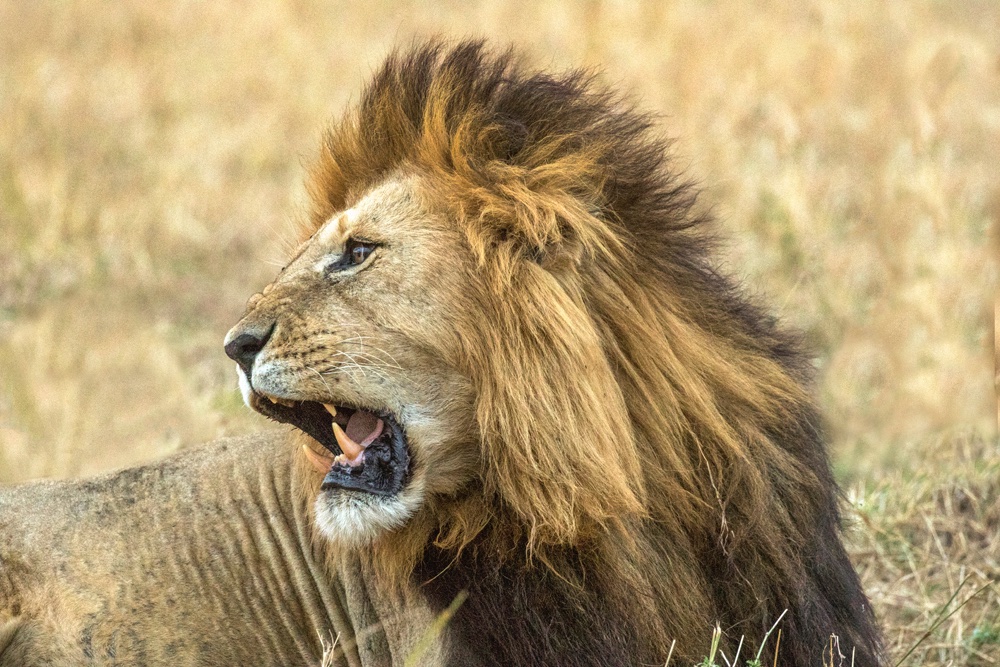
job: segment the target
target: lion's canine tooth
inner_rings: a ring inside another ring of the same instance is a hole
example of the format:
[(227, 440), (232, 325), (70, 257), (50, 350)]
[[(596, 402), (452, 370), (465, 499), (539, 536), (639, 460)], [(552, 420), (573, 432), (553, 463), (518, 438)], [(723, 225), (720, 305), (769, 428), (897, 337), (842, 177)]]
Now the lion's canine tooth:
[(332, 428), (336, 439), (343, 452), (349, 460), (355, 460), (364, 450), (364, 448), (348, 436), (337, 423), (333, 423)]
[(328, 472), (334, 461), (333, 457), (326, 457), (316, 452), (306, 444), (302, 444), (302, 448), (303, 452), (309, 462), (317, 471), (325, 474)]
[(337, 407), (331, 404), (323, 404), (323, 407), (328, 411), (331, 416), (336, 416), (337, 412)]

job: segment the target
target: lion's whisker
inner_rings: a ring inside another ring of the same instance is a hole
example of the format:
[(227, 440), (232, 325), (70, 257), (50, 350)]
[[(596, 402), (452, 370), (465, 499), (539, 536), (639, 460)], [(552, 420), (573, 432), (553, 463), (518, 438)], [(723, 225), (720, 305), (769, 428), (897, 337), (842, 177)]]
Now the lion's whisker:
[[(389, 358), (391, 364), (380, 359), (385, 365), (393, 368), (402, 369), (397, 359), (390, 353), (382, 348), (369, 344), (362, 343), (362, 347), (367, 346), (369, 349), (382, 354)], [(374, 358), (378, 358), (372, 355)]]
[(304, 365), (304, 368), (316, 374), (324, 384), (329, 392), (332, 394), (333, 392), (332, 388), (329, 385), (326, 380), (320, 372), (308, 365)]
[[(328, 361), (340, 357), (347, 359), (351, 364), (359, 368), (360, 370), (382, 368), (393, 368), (377, 361), (376, 359), (374, 364), (370, 362), (364, 364), (358, 363), (358, 355), (343, 351), (339, 351), (327, 358)], [(366, 357), (368, 355), (361, 355)]]
[[(335, 344), (337, 347), (350, 343), (356, 343), (363, 348), (367, 347), (386, 356), (392, 362), (391, 366), (401, 369), (398, 360), (389, 352), (385, 349), (367, 342), (368, 337), (362, 334), (356, 335), (341, 339)], [(390, 364), (385, 365), (390, 366)]]

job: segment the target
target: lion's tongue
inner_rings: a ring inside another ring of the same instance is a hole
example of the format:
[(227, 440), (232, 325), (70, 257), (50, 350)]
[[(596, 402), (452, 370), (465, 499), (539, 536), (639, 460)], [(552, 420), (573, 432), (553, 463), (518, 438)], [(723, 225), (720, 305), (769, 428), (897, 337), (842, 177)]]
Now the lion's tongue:
[(365, 448), (381, 435), (384, 425), (382, 421), (373, 413), (361, 410), (357, 410), (351, 416), (345, 429), (347, 436), (360, 445), (360, 447)]

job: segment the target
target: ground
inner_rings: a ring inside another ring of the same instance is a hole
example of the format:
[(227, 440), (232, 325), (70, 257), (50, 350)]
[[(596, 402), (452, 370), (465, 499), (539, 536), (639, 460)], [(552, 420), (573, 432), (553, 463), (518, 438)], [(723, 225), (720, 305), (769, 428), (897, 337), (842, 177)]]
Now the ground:
[[(143, 461), (211, 438), (266, 427), (242, 406), (220, 341), (247, 299), (277, 269), (303, 205), (302, 163), (310, 158), (323, 125), (351, 99), (391, 45), (422, 36), (478, 34), (521, 45), (542, 66), (592, 65), (659, 117), (664, 133), (674, 138), (677, 165), (700, 183), (726, 237), (725, 267), (805, 333), (814, 350), (837, 473), (847, 493), (850, 547), (898, 660), (929, 630), (904, 665), (1000, 665), (1000, 588), (988, 584), (1000, 577), (1000, 453), (994, 383), (994, 299), (998, 278), (1000, 196), (995, 171), (1000, 151), (1000, 45), (989, 27), (1000, 24), (996, 2), (707, 2), (410, 2), (217, 1), (211, 3), (68, 1), (0, 4), (0, 482), (82, 475)], [(935, 624), (983, 586), (972, 602)]]

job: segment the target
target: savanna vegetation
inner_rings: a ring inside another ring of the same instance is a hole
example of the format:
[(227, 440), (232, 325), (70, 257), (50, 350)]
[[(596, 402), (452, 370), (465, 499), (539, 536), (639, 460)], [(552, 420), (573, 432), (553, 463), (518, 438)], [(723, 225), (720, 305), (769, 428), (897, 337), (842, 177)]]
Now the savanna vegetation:
[[(891, 655), (905, 665), (1000, 665), (1000, 444), (997, 433), (995, 297), (998, 282), (1000, 117), (1000, 5), (988, 0), (964, 2), (708, 2), (315, 2), (311, 0), (194, 3), (69, 1), (0, 3), (0, 482), (84, 475), (151, 459), (214, 437), (271, 427), (242, 406), (221, 342), (248, 295), (266, 283), (285, 255), (305, 197), (300, 179), (325, 123), (341, 109), (390, 48), (418, 36), (483, 35), (522, 47), (540, 64), (559, 68), (588, 64), (657, 115), (664, 134), (675, 138), (676, 165), (705, 188), (701, 204), (720, 220), (722, 265), (804, 332), (815, 353), (835, 467), (845, 491), (851, 551), (885, 629)], [(831, 664), (843, 663), (833, 645)]]

